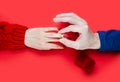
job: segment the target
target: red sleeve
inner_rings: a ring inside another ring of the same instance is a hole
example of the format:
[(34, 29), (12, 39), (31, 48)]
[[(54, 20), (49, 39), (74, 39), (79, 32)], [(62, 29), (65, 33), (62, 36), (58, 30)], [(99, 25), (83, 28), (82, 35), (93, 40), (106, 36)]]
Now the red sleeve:
[(26, 26), (22, 26), (17, 24), (10, 24), (6, 22), (0, 22), (0, 49), (19, 49), (27, 47), (24, 45), (24, 40), (25, 32), (27, 29), (27, 27)]

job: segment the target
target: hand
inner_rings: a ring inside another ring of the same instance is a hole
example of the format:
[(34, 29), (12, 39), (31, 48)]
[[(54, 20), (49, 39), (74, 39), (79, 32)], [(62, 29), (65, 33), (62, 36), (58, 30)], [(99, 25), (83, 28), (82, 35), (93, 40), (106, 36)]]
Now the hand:
[(25, 34), (25, 45), (28, 47), (40, 50), (44, 50), (57, 49), (62, 49), (64, 48), (56, 44), (50, 43), (53, 42), (58, 42), (61, 37), (62, 37), (61, 34), (60, 34), (53, 32), (49, 32), (52, 31), (58, 31), (58, 29), (56, 28), (50, 27), (52, 28), (49, 27), (47, 28), (32, 28), (27, 30)]
[(59, 31), (59, 33), (63, 34), (67, 32), (75, 32), (79, 33), (79, 36), (76, 41), (73, 41), (68, 39), (64, 37), (60, 39), (60, 42), (64, 44), (65, 46), (76, 49), (77, 50), (93, 49), (99, 49), (100, 47), (100, 42), (99, 37), (97, 33), (93, 33), (90, 29), (86, 21), (84, 20), (80, 17), (73, 13), (62, 13), (64, 14), (55, 15), (57, 16), (53, 19), (55, 23), (56, 21), (57, 23), (62, 22), (67, 22), (71, 24), (71, 25)]

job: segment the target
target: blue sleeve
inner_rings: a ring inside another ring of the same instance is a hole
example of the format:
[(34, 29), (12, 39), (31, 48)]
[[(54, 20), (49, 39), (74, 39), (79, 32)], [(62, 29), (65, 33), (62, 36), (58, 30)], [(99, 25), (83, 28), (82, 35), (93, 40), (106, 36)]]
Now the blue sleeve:
[(98, 31), (99, 36), (100, 40), (101, 47), (100, 45), (100, 51), (120, 51), (120, 30), (110, 30), (106, 32), (104, 31)]

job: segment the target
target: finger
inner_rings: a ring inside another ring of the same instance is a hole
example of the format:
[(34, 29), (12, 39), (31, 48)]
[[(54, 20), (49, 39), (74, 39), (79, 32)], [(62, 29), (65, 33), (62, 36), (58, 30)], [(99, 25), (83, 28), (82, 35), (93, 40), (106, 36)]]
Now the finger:
[(72, 17), (76, 19), (77, 19), (82, 22), (87, 23), (83, 18), (74, 13), (64, 13), (56, 15), (56, 18), (67, 17)]
[(64, 14), (60, 14), (56, 15), (56, 18), (67, 17), (72, 17), (82, 21), (83, 19), (76, 14), (74, 13), (62, 13)]
[(56, 44), (51, 43), (47, 43), (49, 44), (46, 44), (49, 50), (52, 49), (65, 49), (63, 47)]
[(44, 35), (48, 38), (62, 38), (63, 37), (62, 34), (56, 33), (47, 33)]
[(76, 49), (77, 46), (75, 41), (72, 41), (65, 38), (61, 38), (63, 39), (60, 39), (60, 42), (66, 46), (72, 48)]
[(67, 22), (71, 24), (78, 24), (79, 21), (75, 18), (73, 17), (63, 17), (59, 18), (54, 18), (53, 21), (56, 22)]
[(58, 42), (59, 42), (59, 39), (55, 38), (46, 38), (43, 40), (47, 43)]
[(45, 31), (58, 31), (58, 28), (56, 27), (49, 27), (45, 28), (41, 28)]
[(60, 30), (58, 33), (62, 33), (71, 32), (79, 32), (79, 30), (75, 27), (72, 25), (69, 26)]
[(57, 42), (59, 42), (59, 39), (51, 39), (47, 40), (48, 43)]

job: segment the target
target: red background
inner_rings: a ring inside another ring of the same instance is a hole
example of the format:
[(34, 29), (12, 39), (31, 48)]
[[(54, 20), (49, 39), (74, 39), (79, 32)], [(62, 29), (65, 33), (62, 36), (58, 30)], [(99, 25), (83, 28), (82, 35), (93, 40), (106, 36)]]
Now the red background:
[[(87, 75), (79, 68), (74, 64), (74, 59), (72, 55), (75, 54), (64, 50), (40, 51), (39, 51), (31, 49), (27, 49), (23, 50), (16, 50), (18, 51), (10, 50), (1, 50), (0, 53), (0, 82), (120, 82), (120, 79), (119, 75), (120, 71), (120, 60), (119, 53), (104, 52), (94, 51), (90, 51), (88, 52), (91, 57), (96, 61), (96, 66), (94, 71), (91, 75)], [(72, 12), (76, 13), (83, 18), (88, 21), (90, 28), (94, 31), (101, 30), (116, 29), (120, 29), (120, 4), (119, 0), (1, 0), (0, 3), (0, 20), (4, 20), (12, 23), (16, 23), (24, 25), (31, 27), (46, 26), (55, 26), (55, 25), (52, 20), (53, 16), (54, 18), (56, 14), (67, 12)]]

